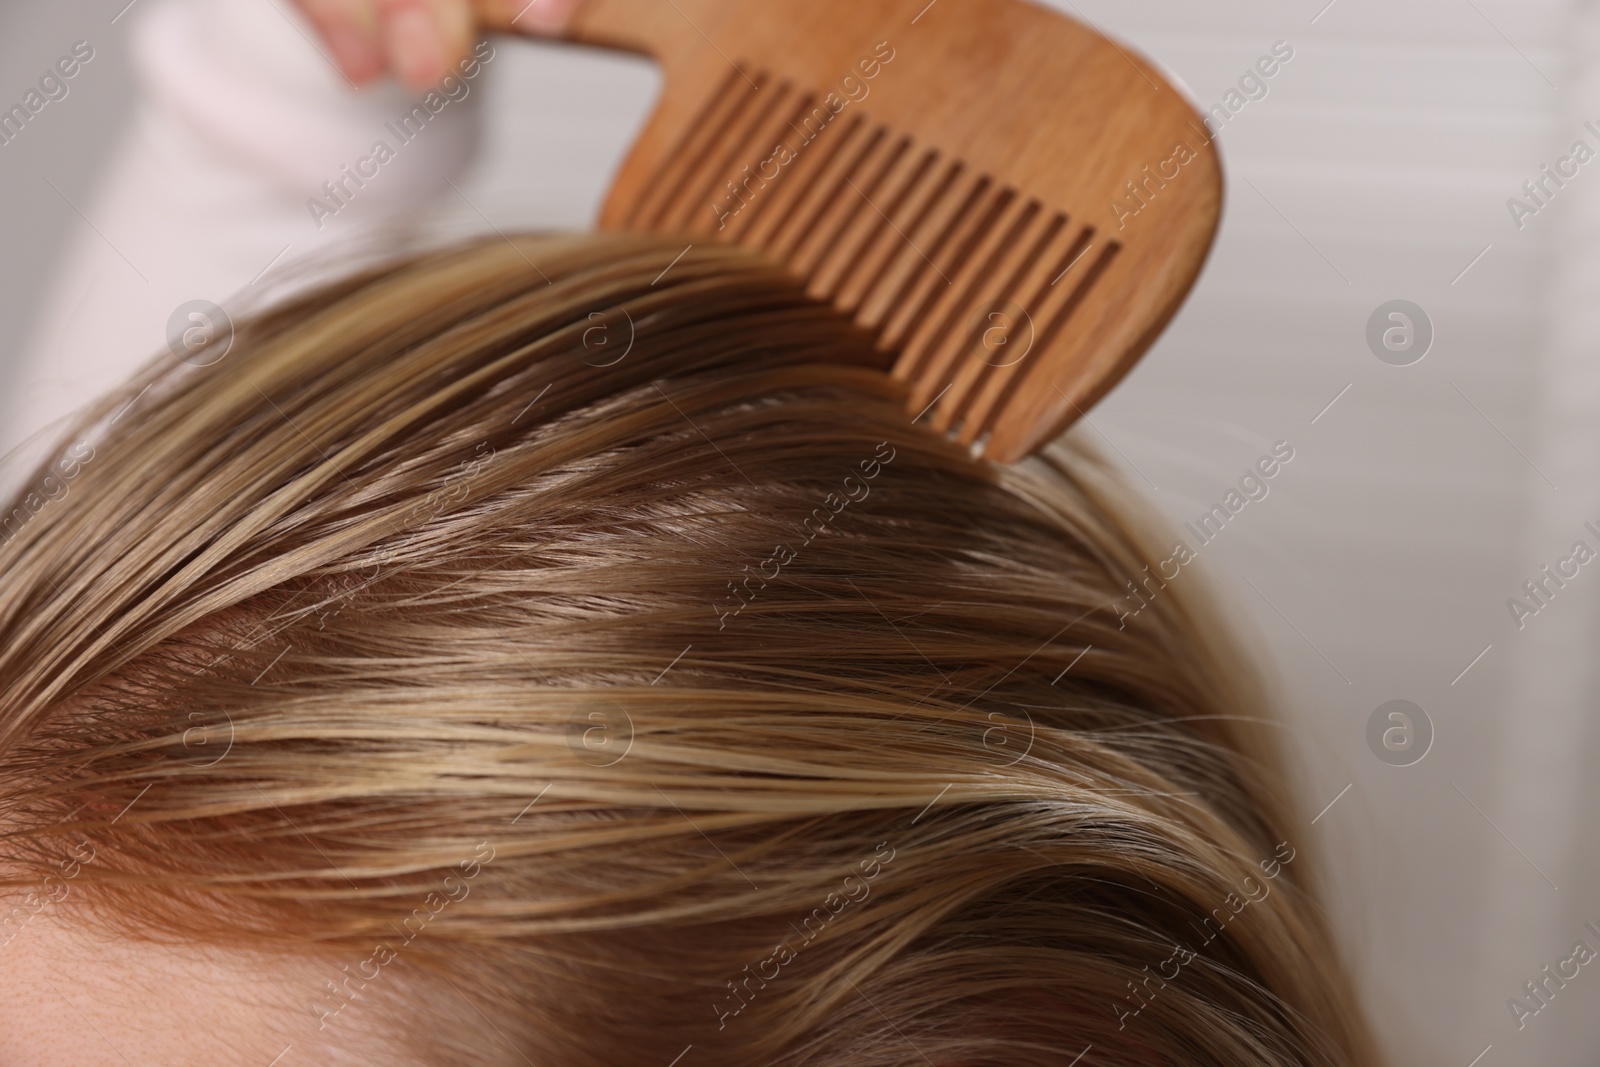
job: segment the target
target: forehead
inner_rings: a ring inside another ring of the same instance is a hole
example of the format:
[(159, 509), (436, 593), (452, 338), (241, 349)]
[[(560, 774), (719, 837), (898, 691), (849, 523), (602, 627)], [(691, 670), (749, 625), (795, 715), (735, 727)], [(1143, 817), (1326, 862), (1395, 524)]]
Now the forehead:
[(216, 948), (154, 944), (111, 936), (72, 921), (72, 899), (52, 900), (47, 893), (7, 892), (0, 901), (0, 1067), (290, 1067), (313, 1064), (404, 1064), (397, 1048), (378, 1036), (384, 997), (400, 990), (368, 990), (368, 1012), (353, 1011), (337, 1027), (322, 1027), (310, 1006), (327, 979), (340, 977), (339, 965), (321, 959), (283, 960)]

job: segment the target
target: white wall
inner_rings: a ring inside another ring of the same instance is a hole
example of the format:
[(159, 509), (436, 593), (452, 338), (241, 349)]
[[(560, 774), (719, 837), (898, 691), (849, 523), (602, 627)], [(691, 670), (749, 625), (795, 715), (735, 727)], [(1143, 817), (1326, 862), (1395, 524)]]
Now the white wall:
[(131, 112), (130, 71), (125, 43), (128, 18), (112, 22), (122, 5), (108, 8), (104, 0), (52, 0), (47, 5), (8, 0), (0, 3), (0, 105), (9, 110), (57, 58), (69, 52), (74, 41), (87, 40), (95, 49), (95, 57), (72, 81), (67, 97), (49, 105), (23, 135), (0, 147), (0, 327), (0, 389), (20, 355), (30, 324), (75, 228), (84, 225), (76, 214), (88, 201), (100, 166), (106, 161), (113, 140)]

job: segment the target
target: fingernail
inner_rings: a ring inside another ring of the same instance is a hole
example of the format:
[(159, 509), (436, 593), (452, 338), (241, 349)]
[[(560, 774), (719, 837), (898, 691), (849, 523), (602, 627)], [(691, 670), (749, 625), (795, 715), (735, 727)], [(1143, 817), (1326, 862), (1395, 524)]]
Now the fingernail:
[(566, 29), (580, 0), (535, 0), (515, 21), (517, 26), (526, 31), (545, 33), (560, 33)]
[(439, 29), (426, 9), (419, 6), (407, 6), (394, 11), (385, 18), (384, 29), (387, 49), (393, 68), (402, 81), (413, 89), (428, 89), (443, 77), (445, 60)]
[(368, 83), (383, 72), (383, 56), (375, 40), (370, 36), (352, 27), (342, 26), (331, 26), (326, 29), (324, 35), (327, 40), (336, 60), (351, 81), (359, 85)]

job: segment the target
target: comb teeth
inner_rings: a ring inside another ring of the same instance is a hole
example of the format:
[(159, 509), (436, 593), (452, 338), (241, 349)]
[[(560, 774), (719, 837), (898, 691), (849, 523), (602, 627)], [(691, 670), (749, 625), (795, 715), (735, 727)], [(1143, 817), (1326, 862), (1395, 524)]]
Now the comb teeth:
[(829, 112), (818, 95), (742, 62), (750, 82), (734, 69), (708, 98), (623, 222), (632, 229), (679, 231), (764, 249), (807, 280), (807, 289), (877, 334), (880, 348), (899, 351), (892, 374), (909, 382), (908, 411), (929, 413), (933, 428), (980, 447), (1003, 410), (1121, 249), (1118, 242), (1097, 238), (1094, 230), (930, 145), (871, 120), (858, 103), (847, 114)]

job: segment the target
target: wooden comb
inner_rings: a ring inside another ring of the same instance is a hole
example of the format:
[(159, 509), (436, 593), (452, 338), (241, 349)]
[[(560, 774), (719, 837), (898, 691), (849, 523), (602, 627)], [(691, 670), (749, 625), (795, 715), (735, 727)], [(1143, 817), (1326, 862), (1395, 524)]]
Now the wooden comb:
[(657, 106), (614, 179), (601, 213), (601, 228), (683, 233), (686, 241), (734, 242), (763, 249), (806, 279), (808, 290), (875, 332), (896, 377), (909, 383), (908, 410), (998, 462), (1014, 462), (1047, 444), (1111, 388), (1154, 341), (1188, 292), (1209, 249), (1219, 218), (1222, 184), (1218, 158), (1203, 120), (1151, 65), (1079, 22), (1016, 0), (584, 0), (567, 31), (568, 40), (650, 55), (664, 68), (664, 87)]

